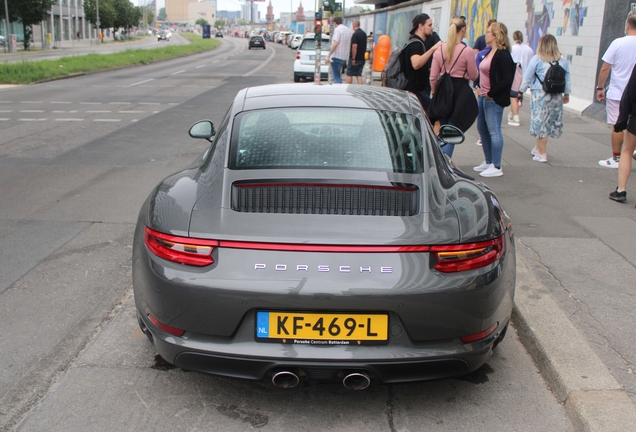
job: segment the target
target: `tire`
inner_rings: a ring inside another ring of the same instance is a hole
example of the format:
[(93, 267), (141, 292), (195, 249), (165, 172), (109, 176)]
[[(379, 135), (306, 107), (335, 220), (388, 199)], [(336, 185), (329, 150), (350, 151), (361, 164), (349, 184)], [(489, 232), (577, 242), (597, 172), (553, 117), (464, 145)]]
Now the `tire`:
[(300, 83), (300, 76), (295, 73), (294, 76), (294, 82), (298, 83), (299, 81)]

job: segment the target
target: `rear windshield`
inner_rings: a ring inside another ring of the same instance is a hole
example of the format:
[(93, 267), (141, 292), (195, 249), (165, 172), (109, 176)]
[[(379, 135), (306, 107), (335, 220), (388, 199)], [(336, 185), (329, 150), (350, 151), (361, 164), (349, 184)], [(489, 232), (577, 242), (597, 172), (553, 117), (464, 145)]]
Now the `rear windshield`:
[[(316, 40), (314, 39), (304, 39), (300, 46), (299, 50), (315, 50), (316, 48)], [(323, 39), (321, 43), (321, 51), (329, 51), (331, 47), (331, 42), (327, 39)]]
[(292, 108), (255, 111), (241, 113), (235, 118), (231, 142), (230, 169), (340, 169), (380, 171), (402, 173), (422, 173), (422, 134), (419, 120), (412, 116), (400, 113), (362, 109), (314, 108)]
[(263, 39), (261, 36), (252, 36), (251, 39), (254, 40), (259, 40), (259, 41)]

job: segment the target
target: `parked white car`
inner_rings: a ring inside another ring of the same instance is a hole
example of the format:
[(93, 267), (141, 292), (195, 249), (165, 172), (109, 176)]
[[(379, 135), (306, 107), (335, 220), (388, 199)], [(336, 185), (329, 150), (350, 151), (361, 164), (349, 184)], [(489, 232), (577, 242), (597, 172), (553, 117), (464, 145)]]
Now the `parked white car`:
[(293, 49), (298, 49), (303, 38), (303, 35), (297, 34), (295, 34), (292, 38), (289, 46)]
[[(294, 82), (299, 82), (303, 79), (313, 80), (315, 71), (316, 39), (314, 33), (309, 33), (303, 38), (297, 51), (296, 59), (294, 63)], [(329, 35), (322, 34), (321, 49), (321, 64), (320, 68), (321, 76), (321, 80), (326, 80), (328, 76), (328, 66), (323, 62), (329, 53), (330, 47)]]

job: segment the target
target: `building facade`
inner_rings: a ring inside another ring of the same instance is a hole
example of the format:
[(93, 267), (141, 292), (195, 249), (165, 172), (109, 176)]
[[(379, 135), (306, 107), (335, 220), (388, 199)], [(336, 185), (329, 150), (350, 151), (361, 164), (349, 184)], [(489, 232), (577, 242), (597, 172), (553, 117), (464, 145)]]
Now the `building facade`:
[(197, 3), (199, 0), (165, 0), (166, 16), (166, 20), (172, 22), (180, 23), (185, 22), (189, 22), (189, 5), (192, 3)]
[(206, 20), (209, 24), (213, 26), (216, 19), (217, 14), (216, 9), (216, 2), (208, 1), (202, 2), (190, 3), (188, 7), (188, 17), (190, 25), (194, 25), (196, 21), (202, 18)]

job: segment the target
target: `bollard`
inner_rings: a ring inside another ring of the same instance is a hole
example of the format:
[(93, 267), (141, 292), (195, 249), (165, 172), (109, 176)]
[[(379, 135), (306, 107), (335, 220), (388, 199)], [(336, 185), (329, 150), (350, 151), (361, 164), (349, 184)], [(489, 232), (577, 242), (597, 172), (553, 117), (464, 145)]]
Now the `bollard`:
[(386, 35), (381, 35), (374, 47), (373, 57), (373, 61), (372, 70), (379, 72), (383, 71), (385, 66), (387, 63), (391, 53), (391, 42), (390, 38)]

